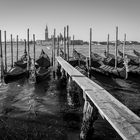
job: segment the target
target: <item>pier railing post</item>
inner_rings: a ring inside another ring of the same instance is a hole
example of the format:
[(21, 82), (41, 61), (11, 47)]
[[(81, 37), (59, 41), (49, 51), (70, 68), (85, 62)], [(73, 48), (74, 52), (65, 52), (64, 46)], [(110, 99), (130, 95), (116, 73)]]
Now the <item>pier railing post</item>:
[(98, 110), (95, 106), (88, 98), (89, 97), (87, 97), (85, 92), (83, 92), (83, 97), (85, 101), (84, 103), (83, 114), (83, 119), (82, 123), (80, 136), (80, 140), (86, 140), (90, 138), (91, 138), (92, 134), (93, 136), (94, 130), (93, 123), (97, 120), (99, 115)]

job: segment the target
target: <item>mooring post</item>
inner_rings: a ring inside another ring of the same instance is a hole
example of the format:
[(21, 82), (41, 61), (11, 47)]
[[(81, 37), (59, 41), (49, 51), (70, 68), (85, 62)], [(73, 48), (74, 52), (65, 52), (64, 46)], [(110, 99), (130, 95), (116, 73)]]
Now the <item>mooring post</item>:
[(73, 100), (72, 97), (73, 99), (72, 94), (75, 94), (73, 93), (72, 92), (72, 78), (69, 76), (67, 76), (67, 81), (68, 79), (67, 86), (67, 101), (69, 106), (73, 107), (74, 105)]
[(108, 33), (107, 40), (107, 47), (106, 51), (107, 49), (106, 56), (107, 58), (109, 55), (109, 35)]
[(73, 36), (73, 44), (72, 42), (73, 48), (73, 52), (72, 50), (73, 54), (73, 58), (74, 56), (74, 34)]
[(117, 59), (118, 47), (118, 25), (116, 28), (116, 37), (115, 50), (115, 68), (117, 68)]
[(61, 67), (60, 66), (61, 70), (61, 74), (62, 72), (61, 76), (62, 74), (60, 83), (61, 84), (61, 88), (66, 88), (67, 82), (67, 78), (65, 70)]
[(67, 24), (67, 60), (69, 63), (69, 26)]
[(26, 39), (24, 39), (24, 44), (25, 45), (24, 48), (25, 46), (24, 50), (25, 55), (27, 53), (26, 46)]
[(66, 27), (64, 27), (64, 58), (66, 61)]
[(1, 30), (0, 31), (0, 53), (1, 67), (1, 82), (3, 85), (4, 81), (4, 70), (3, 57), (2, 47), (2, 43)]
[(85, 92), (83, 92), (83, 97), (85, 101), (84, 104), (83, 113), (83, 117), (81, 129), (80, 136), (80, 140), (88, 140), (93, 135), (94, 131), (94, 126), (93, 126), (95, 121), (97, 120), (99, 115), (98, 110), (95, 106), (88, 98), (89, 97), (87, 97)]
[(28, 47), (27, 58), (27, 70), (30, 70), (30, 51), (29, 38), (29, 29), (27, 29), (27, 43)]
[(53, 41), (53, 35), (51, 35), (51, 40), (52, 44), (51, 51), (51, 64), (53, 67), (53, 46), (54, 42), (53, 44), (54, 39)]
[(11, 36), (11, 69), (13, 66), (13, 44), (12, 33)]
[(58, 62), (56, 74), (57, 74), (57, 79), (60, 79), (62, 75), (61, 70), (61, 66)]
[(56, 43), (55, 37), (56, 39), (55, 35), (56, 37), (56, 29), (54, 29), (53, 42), (53, 78), (55, 78), (55, 52), (56, 44), (55, 41)]
[(5, 40), (4, 38), (5, 41), (4, 45), (5, 43), (5, 72), (7, 72), (7, 49), (6, 36), (6, 31), (4, 31), (4, 36)]
[(18, 34), (17, 36), (17, 62), (18, 60)]
[(28, 56), (30, 56), (30, 51), (29, 38), (29, 29), (27, 29), (27, 39), (28, 51)]
[(34, 67), (35, 69), (35, 64), (36, 54), (35, 47), (36, 43), (35, 38), (35, 34), (33, 34), (33, 38), (34, 46)]
[(59, 56), (59, 46), (60, 48), (59, 44), (60, 38), (61, 37), (57, 36), (57, 56)]
[(67, 95), (68, 105), (72, 107), (80, 107), (81, 104), (82, 106), (82, 100), (81, 97), (82, 99), (81, 95), (81, 91), (80, 87), (76, 84), (76, 82), (72, 80), (72, 77), (68, 76), (66, 77), (68, 77), (67, 88)]
[(92, 76), (91, 75), (91, 53), (92, 41), (92, 28), (90, 28), (90, 36), (89, 49), (89, 62), (88, 73), (88, 77)]
[(124, 38), (123, 47), (123, 60), (125, 57), (125, 50), (126, 38), (126, 34), (124, 34)]

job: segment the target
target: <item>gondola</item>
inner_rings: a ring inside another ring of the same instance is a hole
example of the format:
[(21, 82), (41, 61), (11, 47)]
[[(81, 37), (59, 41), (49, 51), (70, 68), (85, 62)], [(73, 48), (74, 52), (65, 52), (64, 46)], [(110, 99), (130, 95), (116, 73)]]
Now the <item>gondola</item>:
[(86, 57), (80, 53), (78, 53), (74, 48), (73, 51), (73, 59), (70, 59), (69, 62), (71, 65), (75, 67), (76, 66), (82, 65), (86, 65)]
[[(105, 58), (101, 56), (98, 54), (92, 52), (91, 55), (91, 75), (93, 75), (97, 73), (99, 73), (110, 77), (114, 77), (123, 78), (123, 79), (127, 78), (128, 74), (126, 70), (125, 66), (119, 68), (115, 68), (106, 64), (105, 63)], [(78, 54), (80, 57), (79, 53)], [(82, 59), (81, 57), (80, 59)], [(78, 57), (77, 58), (78, 60)]]
[(48, 77), (49, 79), (50, 73), (50, 59), (47, 54), (43, 51), (43, 48), (39, 57), (36, 61), (36, 69), (35, 73), (36, 79), (36, 83), (38, 83), (47, 79)]
[(136, 56), (140, 57), (140, 52), (139, 52), (135, 50), (133, 50), (133, 52)]
[[(26, 55), (24, 54), (21, 58), (21, 59), (14, 63), (14, 65), (8, 72), (4, 71), (4, 80), (6, 84), (7, 84), (11, 82), (16, 81), (22, 78), (29, 78), (29, 70), (27, 70), (27, 53)], [(23, 59), (24, 57), (24, 61)]]
[[(24, 55), (16, 62), (14, 62), (14, 66), (16, 66), (20, 67), (24, 69), (27, 67), (27, 52), (24, 52)], [(31, 58), (29, 56), (29, 62), (31, 65)]]
[[(114, 67), (115, 65), (115, 56), (113, 54), (109, 53), (107, 54), (105, 50), (104, 54), (106, 58), (104, 59), (104, 63), (107, 65)], [(124, 60), (120, 57), (117, 56), (117, 67), (121, 68), (124, 66), (123, 62), (124, 64)]]
[[(134, 65), (139, 66), (139, 62), (140, 64), (139, 59), (138, 57), (127, 54), (124, 55), (131, 61), (129, 61), (129, 65)], [(123, 59), (123, 53), (119, 50), (118, 49), (118, 53)]]
[(10, 83), (11, 82), (16, 81), (25, 77), (25, 78), (29, 78), (29, 72), (26, 68), (24, 69), (20, 67), (16, 66), (13, 67), (7, 72), (4, 71), (4, 80), (6, 84)]

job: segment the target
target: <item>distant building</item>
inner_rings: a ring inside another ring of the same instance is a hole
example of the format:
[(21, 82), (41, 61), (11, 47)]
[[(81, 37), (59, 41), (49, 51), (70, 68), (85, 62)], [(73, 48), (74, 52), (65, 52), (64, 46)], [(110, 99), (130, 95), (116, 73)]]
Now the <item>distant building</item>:
[(49, 40), (48, 33), (48, 26), (46, 24), (45, 35), (45, 41), (48, 41)]

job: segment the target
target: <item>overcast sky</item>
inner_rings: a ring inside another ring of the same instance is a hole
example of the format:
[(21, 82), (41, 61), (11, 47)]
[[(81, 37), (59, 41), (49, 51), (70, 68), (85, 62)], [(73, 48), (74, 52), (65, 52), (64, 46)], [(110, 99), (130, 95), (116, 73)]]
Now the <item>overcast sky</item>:
[(128, 34), (127, 35), (127, 40), (135, 40), (140, 41), (140, 0), (0, 0), (0, 28), (2, 31), (7, 30), (7, 38), (11, 39), (10, 38), (11, 32), (15, 37), (18, 33), (19, 38), (26, 38), (27, 27), (30, 29), (30, 37), (31, 39), (34, 32), (36, 35), (36, 39), (43, 39), (45, 38), (44, 34), (44, 30), (47, 23), (49, 30), (49, 37), (53, 33), (53, 29), (56, 28), (57, 33), (63, 32), (64, 26), (69, 25), (70, 29), (70, 35), (75, 35), (75, 38), (80, 39), (89, 40), (89, 27), (93, 28), (93, 41), (95, 40), (99, 41), (107, 39), (107, 35), (109, 32), (111, 40), (115, 40), (115, 27), (118, 26), (119, 28), (119, 39), (123, 40), (124, 33)]

